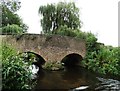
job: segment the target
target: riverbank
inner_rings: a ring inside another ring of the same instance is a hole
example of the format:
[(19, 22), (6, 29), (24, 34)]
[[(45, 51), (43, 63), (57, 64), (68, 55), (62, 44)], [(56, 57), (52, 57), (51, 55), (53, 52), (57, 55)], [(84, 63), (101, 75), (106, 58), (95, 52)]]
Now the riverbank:
[(43, 66), (42, 64), (42, 68), (47, 70), (56, 71), (63, 70), (64, 68), (63, 64), (60, 62), (46, 62)]

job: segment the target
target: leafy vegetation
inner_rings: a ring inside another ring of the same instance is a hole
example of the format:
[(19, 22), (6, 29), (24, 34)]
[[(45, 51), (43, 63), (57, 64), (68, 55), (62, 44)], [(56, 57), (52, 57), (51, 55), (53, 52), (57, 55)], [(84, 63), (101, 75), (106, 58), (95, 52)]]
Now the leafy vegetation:
[(0, 32), (1, 31), (3, 32), (1, 33), (8, 34), (21, 33), (23, 33), (23, 29), (17, 25), (13, 24), (12, 25), (8, 25), (4, 27), (0, 28)]
[(118, 57), (119, 54), (120, 55), (119, 53), (118, 55), (118, 51), (119, 51), (118, 48), (114, 48), (114, 47), (109, 48), (108, 46), (100, 46), (100, 48), (98, 52), (98, 54), (96, 51), (90, 52), (88, 52), (88, 54), (85, 59), (84, 61), (85, 63), (83, 64), (89, 68), (87, 69), (91, 69), (95, 71), (96, 72), (106, 74), (110, 74), (119, 75), (120, 73), (119, 68), (120, 70), (119, 64), (120, 66), (120, 60)]
[(31, 78), (32, 73), (30, 69), (29, 70), (29, 66), (32, 64), (30, 62), (26, 62), (26, 64), (24, 59), (19, 56), (15, 55), (17, 54), (15, 50), (7, 45), (5, 44), (1, 47), (0, 51), (2, 51), (2, 90), (11, 90), (11, 89), (15, 90), (19, 90), (32, 89), (33, 85), (34, 87), (34, 82), (31, 83), (32, 79), (31, 80), (32, 76)]
[(64, 2), (60, 2), (57, 4), (49, 4), (45, 6), (40, 6), (39, 10), (39, 14), (43, 15), (42, 16), (41, 23), (43, 29), (43, 33), (50, 33), (48, 32), (56, 33), (56, 30), (62, 26), (66, 26), (71, 29), (77, 29), (81, 27), (81, 22), (79, 18), (79, 9), (76, 7), (74, 2), (68, 3)]
[(43, 68), (48, 70), (57, 71), (55, 70), (60, 70), (64, 69), (64, 67), (61, 62), (55, 62), (49, 61), (51, 62), (46, 62), (44, 66), (43, 64)]
[[(2, 16), (0, 16), (2, 20), (2, 26), (0, 28), (1, 28), (0, 31), (2, 34), (6, 33), (4, 34), (9, 33), (7, 34), (15, 33), (19, 33), (24, 32), (22, 33), (26, 32), (26, 31), (28, 27), (24, 24), (22, 20), (19, 16), (20, 15), (16, 14), (16, 11), (20, 9), (21, 5), (20, 7), (20, 2), (17, 0), (6, 0), (8, 1), (4, 0), (0, 1), (2, 2)], [(8, 28), (10, 27), (14, 28), (13, 31), (11, 28)], [(11, 33), (11, 29), (12, 31)]]

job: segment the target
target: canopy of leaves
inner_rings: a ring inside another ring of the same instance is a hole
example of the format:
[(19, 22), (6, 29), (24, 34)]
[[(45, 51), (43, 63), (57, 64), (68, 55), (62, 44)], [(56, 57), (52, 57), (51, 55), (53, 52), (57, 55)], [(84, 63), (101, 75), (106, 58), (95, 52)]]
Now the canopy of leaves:
[(41, 23), (42, 29), (43, 27), (43, 32), (46, 33), (50, 32), (51, 31), (54, 33), (56, 33), (56, 30), (60, 27), (66, 25), (68, 28), (75, 29), (81, 28), (81, 22), (79, 18), (79, 10), (75, 5), (75, 3), (71, 2), (73, 3), (60, 2), (56, 5), (54, 4), (50, 4), (49, 6), (49, 4), (46, 6), (40, 6), (39, 10), (39, 14), (43, 15), (42, 16)]
[(11, 12), (15, 12), (20, 9), (21, 5), (20, 6), (21, 2), (18, 0), (1, 0), (2, 5), (5, 5)]
[[(28, 27), (24, 24), (22, 20), (16, 13), (17, 9), (18, 11), (20, 7), (20, 2), (17, 1), (19, 0), (9, 0), (5, 1), (7, 0), (2, 0), (2, 27), (6, 27), (6, 26), (14, 24), (15, 25), (19, 25), (17, 26), (23, 29), (19, 31), (22, 32), (26, 32), (26, 31)], [(10, 33), (9, 30), (8, 33)]]
[(19, 33), (23, 33), (22, 29), (23, 31), (23, 29), (17, 25), (13, 24), (12, 25), (8, 25), (4, 27), (0, 28), (0, 31), (2, 31), (2, 34), (10, 34)]

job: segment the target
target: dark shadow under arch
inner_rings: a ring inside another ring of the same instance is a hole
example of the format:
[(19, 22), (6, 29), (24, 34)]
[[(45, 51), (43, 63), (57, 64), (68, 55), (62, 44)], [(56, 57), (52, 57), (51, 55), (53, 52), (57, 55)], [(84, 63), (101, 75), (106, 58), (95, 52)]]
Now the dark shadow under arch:
[(40, 63), (42, 65), (46, 62), (42, 56), (36, 53), (29, 51), (26, 53), (30, 53), (35, 55), (36, 57), (36, 61)]
[(34, 55), (35, 60), (31, 60), (33, 65), (35, 65), (39, 67), (40, 70), (42, 67), (42, 65), (44, 65), (46, 61), (44, 59), (42, 56), (34, 52), (28, 51), (26, 52), (18, 53), (20, 54), (27, 53), (27, 57), (25, 57), (25, 60), (28, 61), (29, 61), (29, 60), (31, 57), (31, 55)]
[(69, 67), (70, 66), (74, 66), (79, 65), (81, 60), (83, 60), (82, 56), (78, 54), (74, 53), (70, 54), (69, 54), (63, 58), (61, 62), (64, 63), (65, 66)]

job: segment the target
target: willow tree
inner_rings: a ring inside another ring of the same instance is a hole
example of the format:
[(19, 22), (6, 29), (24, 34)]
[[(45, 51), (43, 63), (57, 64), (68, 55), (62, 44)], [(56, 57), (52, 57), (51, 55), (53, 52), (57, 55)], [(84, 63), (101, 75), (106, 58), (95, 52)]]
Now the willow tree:
[(76, 7), (74, 2), (70, 2), (68, 3), (64, 2), (60, 2), (57, 4), (49, 4), (42, 6), (40, 6), (39, 10), (39, 14), (40, 14), (42, 18), (41, 19), (41, 25), (43, 29), (43, 32), (46, 33), (53, 32), (51, 33), (56, 33), (57, 29), (62, 26), (64, 26), (64, 25), (73, 30), (76, 29), (82, 28), (81, 27), (81, 22), (79, 18), (79, 8)]

